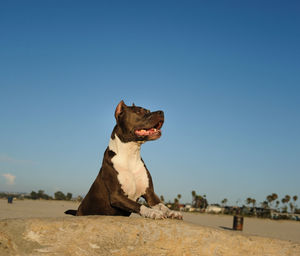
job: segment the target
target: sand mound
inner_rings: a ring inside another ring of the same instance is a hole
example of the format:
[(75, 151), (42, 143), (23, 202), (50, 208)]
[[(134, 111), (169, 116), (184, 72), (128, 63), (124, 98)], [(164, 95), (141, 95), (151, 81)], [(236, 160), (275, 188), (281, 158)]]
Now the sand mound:
[(289, 242), (274, 239), (249, 236), (245, 236), (238, 232), (217, 230), (212, 228), (191, 225), (181, 221), (169, 220), (161, 220), (161, 221), (139, 218), (114, 217), (104, 216), (94, 216), (92, 217), (74, 217), (52, 218), (28, 219), (9, 219), (0, 221), (0, 255), (122, 255), (210, 255), (273, 255), (300, 255), (300, 245)]

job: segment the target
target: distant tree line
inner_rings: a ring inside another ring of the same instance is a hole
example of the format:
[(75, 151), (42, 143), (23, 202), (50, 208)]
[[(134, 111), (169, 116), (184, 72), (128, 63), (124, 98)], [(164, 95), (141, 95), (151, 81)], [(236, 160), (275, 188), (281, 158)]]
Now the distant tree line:
[[(195, 192), (197, 191), (192, 191), (192, 201), (191, 206), (194, 208), (202, 210), (207, 208), (206, 207), (208, 206), (208, 202), (206, 198), (206, 195), (199, 195)], [(180, 210), (181, 207), (184, 206), (184, 205), (180, 203), (181, 195), (182, 194), (178, 194), (176, 198), (175, 197), (173, 202), (170, 201), (166, 203), (163, 195), (160, 196), (160, 200), (164, 203), (168, 205), (172, 210)]]
[[(300, 208), (298, 208), (296, 202), (298, 199), (298, 195), (291, 196), (286, 194), (281, 200), (275, 192), (271, 194), (266, 196), (266, 198), (263, 202), (259, 203), (260, 207), (270, 212), (272, 210), (276, 212), (287, 213), (289, 212), (292, 213), (300, 214)], [(65, 194), (61, 191), (54, 192), (54, 196), (51, 196), (45, 193), (44, 190), (38, 190), (37, 192), (33, 190), (30, 194), (14, 193), (10, 193), (0, 192), (0, 198), (4, 198), (13, 197), (21, 199), (31, 199), (35, 200), (39, 199), (48, 200), (72, 200), (72, 193)], [(192, 198), (191, 207), (196, 209), (203, 210), (207, 208), (208, 202), (205, 195), (198, 195), (195, 190), (191, 192)], [(164, 196), (160, 195), (160, 200), (169, 206), (171, 209), (178, 210), (185, 205), (180, 204), (181, 194), (178, 194), (172, 203), (171, 201), (165, 202)], [(257, 206), (257, 202), (255, 198), (248, 197), (245, 201), (245, 205), (241, 208), (246, 208), (250, 209), (250, 215), (256, 215)], [(231, 208), (227, 206), (228, 199), (224, 198), (221, 202), (222, 208)], [(75, 199), (78, 201), (82, 201), (82, 197), (80, 195)], [(147, 205), (147, 204), (143, 199), (140, 203)], [(219, 206), (219, 204), (213, 204)]]
[[(297, 208), (296, 202), (298, 199), (298, 195), (291, 196), (286, 194), (281, 200), (275, 192), (271, 194), (266, 196), (266, 200), (258, 204), (256, 199), (249, 197), (245, 199), (245, 205), (241, 206), (236, 205), (234, 206), (227, 206), (228, 201), (227, 197), (221, 200), (221, 204), (212, 204), (216, 206), (223, 207), (223, 212), (226, 214), (236, 214), (237, 212), (244, 211), (247, 215), (252, 216), (257, 216), (268, 217), (271, 213), (271, 212), (287, 214), (289, 213), (300, 214), (300, 208)], [(205, 194), (203, 195), (197, 194), (196, 191), (192, 191), (192, 201), (189, 205), (197, 211), (204, 212), (208, 205), (208, 202)], [(178, 194), (172, 203), (171, 201), (166, 202), (163, 195), (160, 196), (160, 200), (166, 204), (170, 208), (174, 210), (179, 210), (185, 207), (186, 204), (180, 204), (181, 194)], [(238, 201), (235, 203), (238, 204)]]
[(28, 197), (27, 195), (27, 198), (35, 200), (37, 199), (52, 200), (71, 200), (72, 198), (72, 193), (69, 193), (69, 192), (65, 195), (62, 191), (58, 191), (54, 193), (54, 197), (48, 195), (42, 190), (37, 191), (39, 192), (32, 191)]
[[(36, 200), (40, 199), (47, 200), (72, 200), (72, 193), (69, 193), (65, 194), (61, 191), (58, 191), (54, 193), (54, 196), (51, 196), (45, 193), (44, 190), (39, 190), (36, 192), (37, 191), (33, 191), (29, 194), (15, 193), (3, 193), (5, 192), (0, 193), (0, 198), (4, 198), (13, 197), (20, 199), (29, 199)], [(79, 196), (75, 199), (81, 201), (83, 197)]]
[(19, 198), (21, 195), (17, 193), (12, 193), (0, 192), (0, 198), (3, 199), (3, 198), (7, 199), (9, 197), (14, 197)]
[(36, 200), (38, 199), (51, 200), (53, 199), (53, 197), (46, 194), (45, 194), (43, 190), (39, 190), (38, 192), (33, 191), (30, 193), (31, 194), (24, 197), (26, 198)]
[[(277, 194), (276, 193), (272, 193), (272, 194), (266, 196), (266, 200), (260, 203), (261, 207), (265, 209), (275, 210), (275, 211), (283, 213), (288, 213), (288, 209), (292, 213), (300, 213), (300, 209), (297, 208), (296, 201), (298, 200), (298, 196), (296, 195), (295, 194), (292, 198), (290, 195), (285, 195), (281, 200), (279, 199)], [(252, 204), (252, 208), (254, 208), (256, 204), (256, 200), (249, 197), (249, 198), (246, 199), (246, 205)], [(280, 207), (279, 208), (281, 202), (282, 206)]]

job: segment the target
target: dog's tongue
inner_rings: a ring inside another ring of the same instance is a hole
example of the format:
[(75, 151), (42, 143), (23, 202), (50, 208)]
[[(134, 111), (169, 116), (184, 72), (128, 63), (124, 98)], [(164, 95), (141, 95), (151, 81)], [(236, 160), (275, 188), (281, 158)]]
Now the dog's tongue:
[(139, 136), (146, 136), (151, 135), (159, 131), (159, 130), (156, 129), (156, 128), (152, 128), (147, 130), (146, 129), (136, 130), (135, 133)]

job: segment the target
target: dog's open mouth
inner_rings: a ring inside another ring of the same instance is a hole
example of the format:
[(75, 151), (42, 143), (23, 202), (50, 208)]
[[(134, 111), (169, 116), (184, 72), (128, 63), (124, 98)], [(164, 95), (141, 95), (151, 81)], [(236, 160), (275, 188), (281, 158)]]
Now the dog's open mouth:
[(137, 129), (135, 130), (135, 134), (139, 136), (146, 136), (157, 135), (161, 133), (160, 127), (161, 128), (163, 124), (163, 122), (161, 121), (157, 123), (154, 127), (147, 129), (146, 128), (142, 129)]

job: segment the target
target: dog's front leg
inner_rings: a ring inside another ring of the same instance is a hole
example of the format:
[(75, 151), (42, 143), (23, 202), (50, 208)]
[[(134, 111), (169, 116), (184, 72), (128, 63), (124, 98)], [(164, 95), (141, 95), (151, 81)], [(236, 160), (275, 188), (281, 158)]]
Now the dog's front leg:
[(165, 217), (162, 211), (160, 211), (156, 209), (152, 209), (138, 203), (130, 199), (123, 195), (118, 193), (115, 193), (110, 196), (111, 206), (116, 207), (129, 212), (132, 212), (140, 214), (143, 217), (155, 219), (164, 219)]
[(154, 210), (157, 210), (163, 213), (163, 215), (167, 218), (178, 219), (182, 220), (183, 218), (182, 214), (180, 212), (171, 210), (163, 204), (155, 193), (154, 190), (152, 179), (150, 174), (149, 171), (147, 171), (149, 180), (149, 186), (146, 191), (146, 192), (143, 196), (143, 197), (147, 202), (150, 207)]

